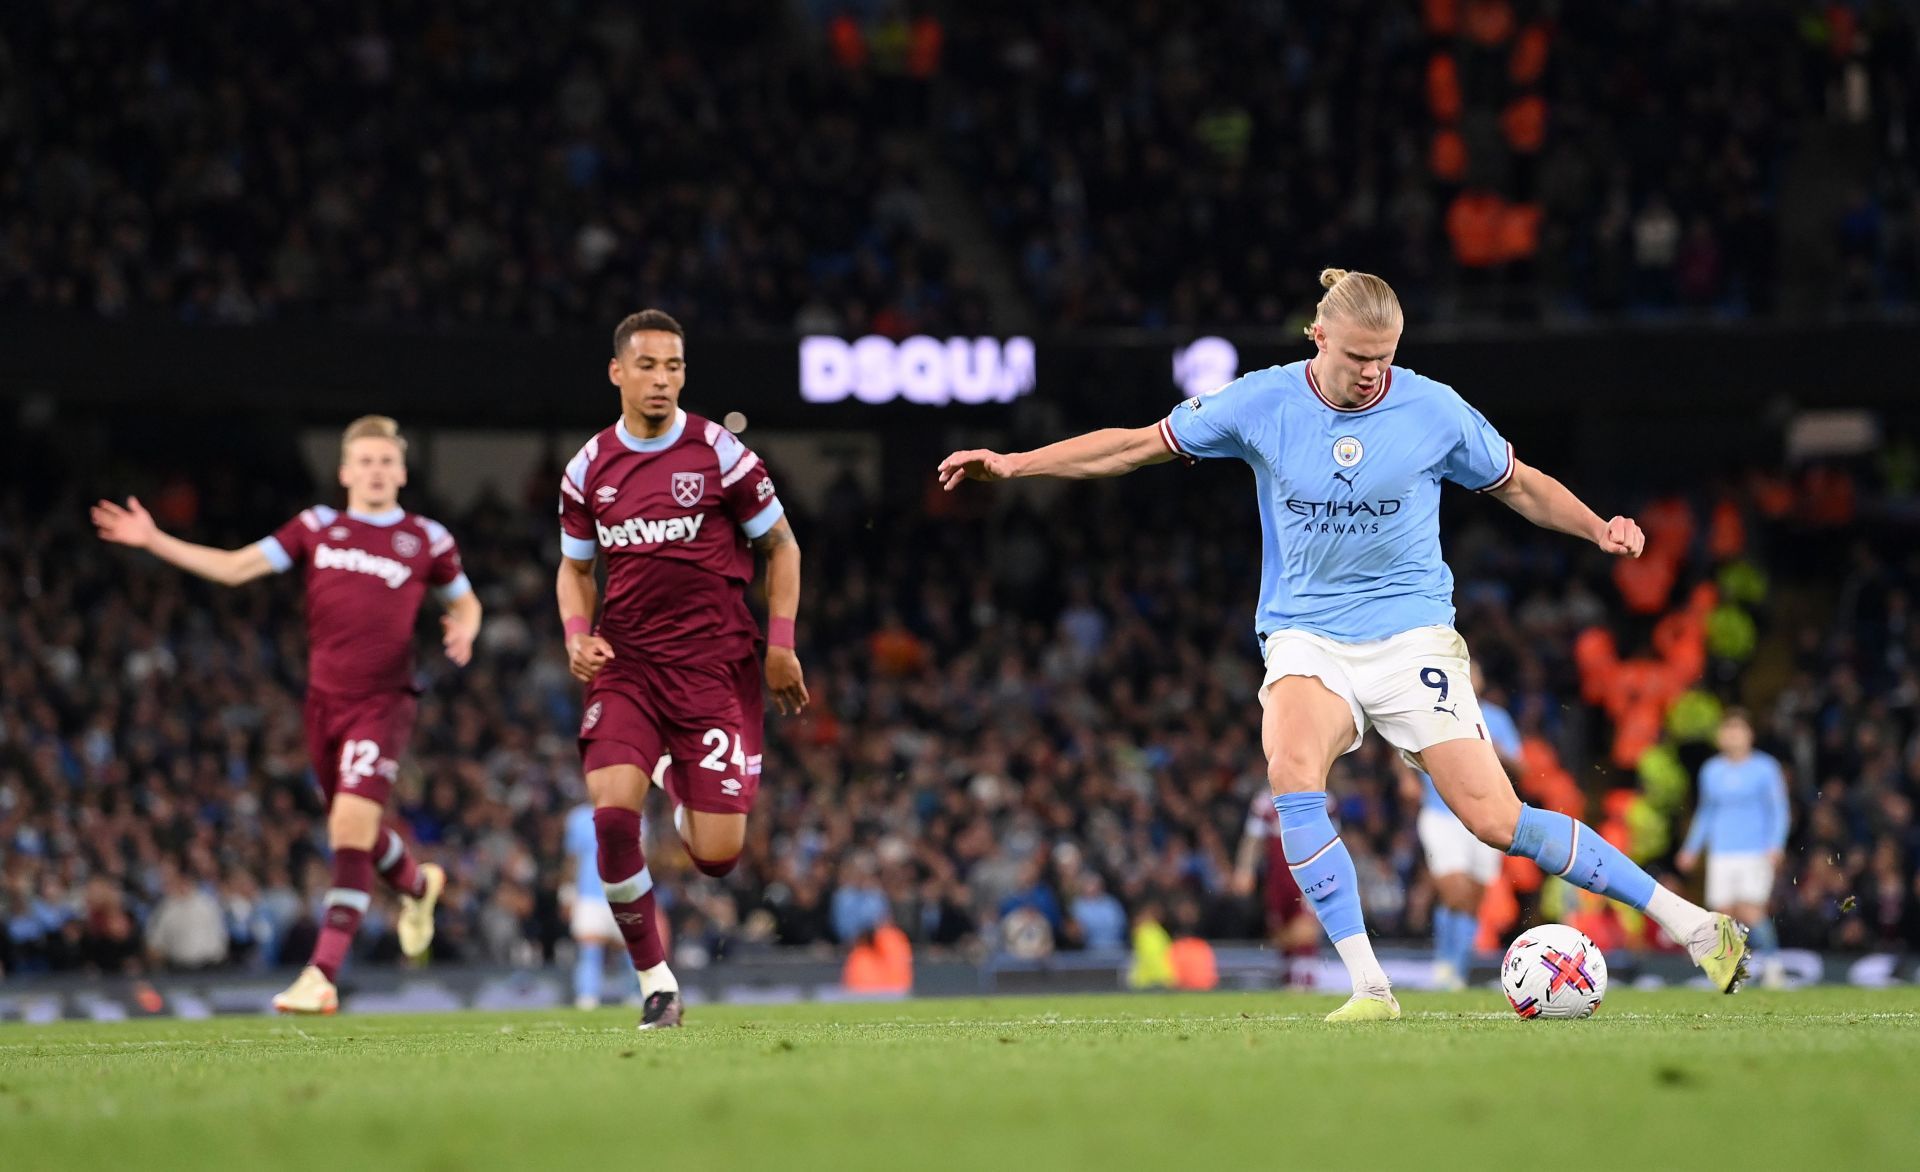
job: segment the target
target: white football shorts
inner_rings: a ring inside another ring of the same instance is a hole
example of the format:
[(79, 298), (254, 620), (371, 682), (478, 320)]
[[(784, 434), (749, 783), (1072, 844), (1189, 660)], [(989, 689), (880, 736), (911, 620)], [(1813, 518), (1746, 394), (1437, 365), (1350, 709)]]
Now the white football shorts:
[(1281, 630), (1268, 637), (1264, 648), (1266, 668), (1259, 694), (1264, 706), (1268, 687), (1290, 674), (1315, 678), (1349, 705), (1356, 731), (1347, 753), (1359, 747), (1370, 724), (1393, 746), (1410, 755), (1447, 740), (1487, 736), (1477, 699), (1471, 685), (1468, 650), (1462, 637), (1449, 626), (1427, 626), (1406, 631), (1383, 640), (1347, 644), (1303, 631)]
[(1765, 905), (1770, 903), (1774, 885), (1774, 869), (1768, 853), (1718, 853), (1709, 851), (1706, 860), (1706, 901), (1709, 909), (1724, 910), (1736, 904), (1752, 904)]
[(588, 898), (577, 898), (573, 900), (570, 918), (570, 935), (577, 940), (600, 940), (617, 942), (622, 940), (622, 935), (605, 896), (601, 894)]
[(1466, 874), (1483, 885), (1489, 884), (1498, 875), (1502, 862), (1502, 853), (1478, 840), (1455, 815), (1430, 808), (1423, 808), (1417, 818), (1418, 835), (1426, 857), (1429, 872), (1434, 875)]

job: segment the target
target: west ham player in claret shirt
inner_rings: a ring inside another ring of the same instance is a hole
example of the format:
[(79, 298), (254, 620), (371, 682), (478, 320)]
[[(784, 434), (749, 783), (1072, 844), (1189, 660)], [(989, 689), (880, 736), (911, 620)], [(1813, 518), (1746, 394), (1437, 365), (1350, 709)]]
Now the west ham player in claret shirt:
[[(622, 417), (588, 441), (566, 466), (559, 495), (563, 553), (556, 589), (572, 673), (587, 685), (580, 741), (605, 894), (643, 988), (642, 1030), (678, 1026), (683, 1012), (679, 988), (665, 958), (641, 836), (641, 808), (650, 783), (662, 783), (674, 803), (676, 827), (695, 866), (708, 875), (730, 872), (744, 845), (747, 817), (760, 784), (764, 711), (758, 627), (745, 602), (756, 549), (766, 556), (769, 623), (764, 656), (765, 680), (781, 713), (799, 713), (809, 699), (793, 643), (800, 587), (800, 553), (769, 472), (733, 433), (678, 406), (687, 371), (682, 327), (664, 311), (646, 310), (623, 319), (614, 332), (608, 378), (620, 391)], [(596, 621), (595, 559), (607, 559), (606, 598)]]
[(410, 742), (417, 703), (412, 642), (417, 612), (430, 587), (447, 609), (443, 621), (445, 654), (458, 666), (468, 663), (481, 620), (481, 606), (462, 570), (457, 545), (443, 525), (400, 508), (396, 494), (406, 482), (405, 442), (392, 418), (372, 415), (353, 422), (343, 434), (339, 479), (347, 494), (347, 510), (314, 505), (256, 544), (231, 551), (196, 545), (161, 532), (135, 497), (123, 507), (102, 499), (91, 514), (100, 538), (146, 551), (207, 580), (232, 587), (301, 565), (305, 572), (307, 625), (311, 651), (304, 719), (311, 762), (328, 806), (328, 835), (333, 854), (333, 883), (325, 898), (326, 914), (308, 966), (272, 1003), (280, 1012), (332, 1014), (339, 1007), (335, 980), (368, 905), (375, 871), (400, 893), (402, 909), (397, 928), (401, 949), (410, 958), (426, 953), (434, 932), (434, 908), (446, 881), (442, 867), (415, 863), (398, 833), (380, 823), (399, 760)]

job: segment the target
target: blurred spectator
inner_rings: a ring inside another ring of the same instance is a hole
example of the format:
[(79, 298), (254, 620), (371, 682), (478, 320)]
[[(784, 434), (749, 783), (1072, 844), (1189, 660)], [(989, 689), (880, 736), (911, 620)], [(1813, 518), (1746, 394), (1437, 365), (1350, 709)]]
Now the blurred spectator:
[(227, 924), (217, 900), (173, 866), (164, 870), (164, 893), (155, 907), (146, 932), (146, 944), (156, 967), (187, 970), (213, 967), (226, 959), (229, 943)]
[(1081, 889), (1072, 903), (1072, 923), (1074, 938), (1081, 947), (1090, 951), (1113, 951), (1126, 947), (1127, 919), (1124, 908), (1106, 889), (1105, 882), (1098, 873), (1089, 872), (1081, 878)]
[(842, 867), (840, 884), (832, 898), (832, 925), (835, 938), (842, 943), (851, 943), (885, 919), (889, 913), (886, 898), (880, 887), (872, 861), (864, 856), (855, 856)]

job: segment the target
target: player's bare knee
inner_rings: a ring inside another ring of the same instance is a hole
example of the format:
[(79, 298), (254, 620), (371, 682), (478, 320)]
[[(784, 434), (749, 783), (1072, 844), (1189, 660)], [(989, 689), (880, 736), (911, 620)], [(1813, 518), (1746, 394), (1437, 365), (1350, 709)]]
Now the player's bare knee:
[(586, 783), (590, 798), (595, 808), (615, 807), (637, 811), (641, 810), (650, 781), (646, 773), (637, 766), (617, 765), (589, 771), (586, 775)]
[(329, 812), (328, 821), (329, 845), (335, 849), (371, 849), (380, 835), (381, 807), (377, 804), (349, 794), (336, 797)]
[(1319, 752), (1295, 739), (1283, 739), (1270, 756), (1267, 763), (1267, 773), (1270, 786), (1275, 793), (1294, 793), (1325, 789), (1327, 764)]
[(746, 817), (741, 814), (705, 813), (688, 809), (686, 815), (685, 842), (689, 855), (702, 872), (711, 875), (724, 875), (732, 870), (744, 848)]
[(1512, 846), (1521, 808), (1517, 800), (1509, 801), (1489, 801), (1476, 803), (1460, 813), (1462, 821), (1480, 842), (1504, 853)]

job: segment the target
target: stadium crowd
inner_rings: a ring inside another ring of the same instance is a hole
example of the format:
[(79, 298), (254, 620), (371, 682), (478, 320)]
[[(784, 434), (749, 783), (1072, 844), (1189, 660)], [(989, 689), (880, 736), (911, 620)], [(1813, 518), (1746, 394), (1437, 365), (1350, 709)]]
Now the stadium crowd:
[(1781, 896), (1777, 917), (1783, 944), (1815, 948), (1920, 948), (1920, 823), (1914, 806), (1920, 798), (1920, 624), (1914, 623), (1913, 602), (1920, 593), (1920, 558), (1877, 550), (1864, 542), (1853, 548), (1831, 627), (1800, 630), (1791, 675), (1768, 718), (1794, 786), (1796, 874)]
[(0, 305), (225, 324), (322, 318), (411, 327), (509, 325), (542, 329), (617, 318), (643, 301), (731, 330), (898, 331), (979, 324), (980, 295), (929, 227), (925, 200), (907, 159), (868, 124), (882, 83), (832, 67), (822, 49), (768, 5), (742, 0), (673, 7), (569, 3), (572, 12), (466, 3), (232, 8), (200, 0), (147, 5), (9, 5), (0, 11), (0, 61), (10, 74), (0, 104)]
[[(766, 776), (741, 868), (722, 881), (692, 871), (656, 806), (651, 854), (683, 966), (772, 945), (829, 950), (890, 919), (922, 947), (1021, 952), (1121, 947), (1135, 916), (1214, 938), (1261, 938), (1261, 905), (1232, 884), (1235, 847), (1265, 781), (1253, 718), (1251, 501), (1225, 470), (1204, 469), (1080, 487), (1070, 510), (1030, 498), (870, 499), (848, 478), (813, 517), (794, 512), (810, 571), (799, 630), (815, 703), (804, 717), (773, 723)], [(304, 656), (297, 585), (283, 578), (223, 592), (90, 538), (80, 486), (58, 479), (9, 483), (0, 517), (0, 968), (118, 972), (295, 963), (308, 949), (328, 875), (318, 798), (307, 777), (298, 700)], [(583, 796), (573, 732), (580, 717), (553, 616), (551, 478), (541, 476), (520, 500), (483, 499), (450, 522), (488, 613), (474, 665), (460, 673), (424, 650), (419, 734), (397, 790), (395, 824), (453, 876), (434, 947), (441, 956), (527, 965), (550, 959), (565, 934), (563, 816)], [(1760, 732), (1794, 778), (1795, 823), (1780, 923), (1788, 945), (1920, 947), (1920, 829), (1912, 814), (1920, 777), (1920, 628), (1910, 616), (1920, 565), (1862, 552), (1855, 558), (1835, 625), (1792, 635), (1797, 660)], [(1552, 742), (1578, 776), (1603, 757), (1599, 714), (1581, 703), (1570, 651), (1582, 627), (1619, 621), (1605, 565), (1476, 501), (1449, 530), (1464, 632), (1524, 731)], [(1424, 936), (1431, 899), (1407, 803), (1384, 749), (1374, 740), (1335, 769), (1332, 787), (1376, 933)], [(286, 476), (148, 474), (126, 472), (165, 527), (233, 546), (258, 537), (312, 498)], [(370, 960), (395, 955), (390, 896), (378, 893), (359, 951)]]
[[(986, 332), (991, 305), (928, 197), (928, 158), (953, 165), (952, 199), (977, 205), (1042, 322), (1051, 327), (1281, 324), (1298, 312), (1277, 275), (1341, 263), (1391, 273), (1414, 315), (1773, 314), (1782, 281), (1799, 281), (1845, 309), (1912, 306), (1920, 292), (1920, 176), (1906, 130), (1920, 115), (1913, 22), (1893, 3), (1550, 5), (1521, 0), (1199, 6), (1164, 3), (766, 4), (737, 0), (676, 7), (570, 3), (566, 13), (468, 3), (251, 8), (175, 0), (160, 4), (10, 5), (0, 11), (0, 159), (0, 305), (217, 323), (324, 318), (400, 326), (578, 328), (648, 302), (725, 331)], [(1852, 154), (1814, 159), (1807, 145), (1856, 141)], [(1805, 195), (1836, 175), (1858, 179), (1845, 193)], [(1812, 240), (1808, 257), (1780, 256), (1786, 239)]]
[(1157, 3), (1032, 5), (1000, 0), (969, 5), (952, 30), (949, 70), (959, 80), (941, 128), (1035, 299), (1056, 326), (1281, 325), (1303, 308), (1275, 295), (1283, 275), (1339, 255), (1370, 271), (1390, 271), (1415, 316), (1656, 314), (1678, 310), (1764, 316), (1775, 308), (1791, 153), (1807, 141), (1796, 125), (1863, 125), (1880, 165), (1866, 168), (1816, 243), (1818, 261), (1854, 308), (1912, 303), (1920, 289), (1920, 178), (1904, 129), (1920, 109), (1911, 83), (1917, 30), (1894, 4), (1710, 4), (1552, 5), (1521, 0), (1425, 0), (1418, 4), (1239, 5), (1230, 19), (1202, 6)]

